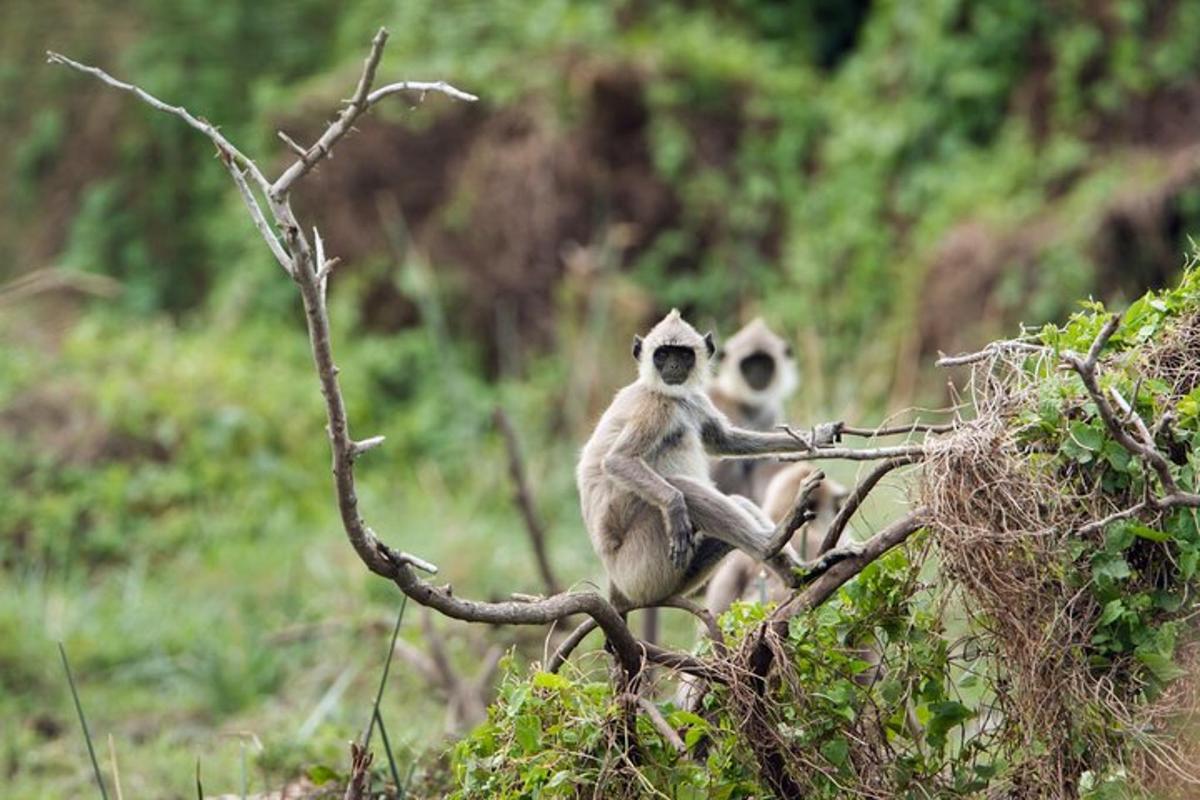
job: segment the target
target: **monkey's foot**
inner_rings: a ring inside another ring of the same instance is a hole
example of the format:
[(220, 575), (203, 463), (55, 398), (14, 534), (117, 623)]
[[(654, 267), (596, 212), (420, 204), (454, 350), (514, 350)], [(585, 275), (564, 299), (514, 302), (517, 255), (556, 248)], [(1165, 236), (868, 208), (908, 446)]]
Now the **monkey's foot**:
[(860, 556), (864, 551), (864, 546), (859, 543), (851, 543), (829, 551), (822, 556), (809, 563), (801, 565), (795, 572), (797, 583), (792, 588), (798, 588), (812, 582), (824, 574), (837, 564), (843, 561)]
[(776, 528), (766, 546), (766, 557), (774, 556), (791, 540), (797, 530), (816, 516), (812, 495), (825, 477), (823, 471), (817, 470), (806, 477), (799, 487), (794, 505), (791, 511)]

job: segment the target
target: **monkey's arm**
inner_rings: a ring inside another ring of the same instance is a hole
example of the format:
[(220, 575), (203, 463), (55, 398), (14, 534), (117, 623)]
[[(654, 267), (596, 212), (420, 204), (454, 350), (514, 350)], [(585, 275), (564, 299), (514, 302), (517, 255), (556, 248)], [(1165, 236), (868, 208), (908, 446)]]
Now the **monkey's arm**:
[(643, 445), (631, 429), (627, 429), (616, 441), (603, 460), (602, 467), (605, 474), (644, 501), (666, 512), (675, 507), (684, 507), (684, 495), (653, 470), (641, 455), (650, 448)]
[(788, 433), (779, 431), (763, 432), (735, 427), (714, 408), (713, 413), (705, 419), (701, 429), (703, 441), (709, 453), (720, 457), (753, 456), (806, 452), (814, 446), (826, 445), (836, 441), (839, 434), (839, 424), (822, 425), (815, 428), (811, 443), (807, 438), (799, 439)]
[(639, 434), (635, 427), (629, 426), (617, 439), (602, 462), (602, 469), (606, 475), (647, 503), (660, 509), (668, 533), (671, 559), (677, 567), (682, 568), (686, 563), (690, 553), (693, 531), (683, 493), (670, 484), (647, 463), (642, 454), (648, 451), (653, 444), (652, 438)]

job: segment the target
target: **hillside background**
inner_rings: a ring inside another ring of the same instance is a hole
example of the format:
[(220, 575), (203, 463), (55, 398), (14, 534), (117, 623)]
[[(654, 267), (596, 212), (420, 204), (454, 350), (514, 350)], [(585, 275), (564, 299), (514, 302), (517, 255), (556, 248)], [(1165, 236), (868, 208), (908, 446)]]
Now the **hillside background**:
[[(321, 226), (328, 252), (344, 259), (330, 289), (336, 348), (355, 429), (388, 438), (359, 469), (364, 510), (386, 541), (434, 560), (462, 594), (487, 597), (539, 586), (490, 414), (505, 406), (523, 442), (555, 565), (566, 582), (598, 581), (598, 566), (580, 529), (572, 479), (575, 451), (614, 389), (632, 376), (628, 340), (672, 306), (724, 336), (758, 313), (794, 343), (803, 376), (792, 419), (873, 421), (899, 409), (950, 403), (932, 359), (1062, 317), (1089, 295), (1117, 305), (1176, 278), (1200, 217), (1200, 5), (1181, 1), (683, 2), (311, 2), (6, 0), (0, 13), (0, 497), (0, 780), (11, 797), (83, 796), (92, 780), (54, 642), (65, 642), (98, 743), (112, 735), (127, 796), (192, 796), (197, 755), (211, 792), (237, 792), (244, 754), (252, 790), (278, 786), (315, 764), (342, 764), (344, 743), (365, 725), (400, 594), (366, 575), (339, 533), (330, 494), (322, 413), (295, 291), (266, 253), (204, 137), (85, 76), (43, 63), (46, 48), (98, 65), (214, 122), (271, 174), (289, 160), (276, 130), (309, 142), (351, 89), (375, 28), (392, 31), (381, 78), (445, 79), (483, 98), (470, 106), (431, 96), (382, 108), (300, 189), (301, 211)], [(441, 700), (410, 670), (396, 668), (382, 707), (403, 756), (433, 770), (445, 722)], [(470, 675), (484, 635), (439, 621), (452, 655)], [(417, 614), (402, 635), (421, 646)], [(686, 644), (691, 625), (679, 623), (668, 635)]]

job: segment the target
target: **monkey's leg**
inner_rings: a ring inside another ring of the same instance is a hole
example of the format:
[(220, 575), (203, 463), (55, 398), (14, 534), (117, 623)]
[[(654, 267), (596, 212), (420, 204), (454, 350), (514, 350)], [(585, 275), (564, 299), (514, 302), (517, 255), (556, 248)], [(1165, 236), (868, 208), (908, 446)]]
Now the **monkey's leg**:
[(670, 484), (683, 493), (689, 517), (697, 530), (746, 552), (757, 560), (766, 562), (781, 551), (796, 529), (808, 517), (803, 514), (792, 514), (778, 526), (771, 526), (768, 521), (749, 511), (747, 507), (703, 483), (687, 477), (676, 476), (666, 478)]
[(734, 549), (733, 545), (714, 536), (700, 534), (697, 539), (692, 557), (685, 570), (682, 584), (685, 589), (679, 593), (683, 594), (703, 582), (722, 559)]
[[(805, 568), (804, 562), (796, 555), (793, 547), (789, 544), (785, 544), (776, 555), (767, 558), (762, 562), (769, 568), (782, 580), (785, 586), (796, 588), (797, 584), (797, 570)], [(761, 508), (746, 497), (739, 495), (730, 495), (729, 499), (739, 504), (758, 521), (763, 528), (770, 529), (775, 525)]]

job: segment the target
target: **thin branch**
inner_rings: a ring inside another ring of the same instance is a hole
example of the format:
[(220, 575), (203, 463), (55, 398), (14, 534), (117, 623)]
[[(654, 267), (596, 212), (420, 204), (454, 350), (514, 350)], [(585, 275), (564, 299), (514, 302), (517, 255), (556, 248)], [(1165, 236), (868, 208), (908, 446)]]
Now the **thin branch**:
[(678, 755), (684, 754), (687, 748), (684, 742), (677, 732), (667, 721), (656, 704), (644, 696), (630, 696), (642, 710), (654, 726)]
[(458, 100), (473, 102), (477, 100), (476, 96), (460, 90), (443, 81), (429, 82), (404, 81), (387, 85), (372, 92), (371, 86), (389, 34), (385, 28), (380, 28), (373, 39), (370, 52), (364, 62), (363, 69), (354, 93), (346, 106), (313, 145), (303, 152), (295, 162), (284, 171), (271, 188), (270, 195), (276, 199), (284, 197), (295, 182), (306, 174), (322, 159), (329, 156), (337, 142), (352, 130), (355, 121), (379, 101), (393, 94), (405, 91), (439, 92)]
[(306, 150), (283, 131), (279, 130), (277, 133), (278, 138), (285, 143), (285, 145), (297, 155), (301, 157), (305, 156)]
[(245, 173), (234, 165), (229, 165), (229, 171), (238, 189), (241, 197), (255, 227), (258, 231), (276, 260), (288, 275), (292, 276), (292, 262), (271, 226), (266, 219), (259, 203), (245, 179)]
[(220, 152), (228, 154), (237, 165), (249, 172), (261, 189), (266, 192), (270, 185), (256, 165), (236, 148), (220, 133), (216, 127), (201, 119), (194, 116), (181, 106), (171, 106), (137, 86), (118, 80), (99, 68), (82, 64), (56, 52), (46, 51), (48, 63), (62, 64), (96, 77), (105, 83), (116, 88), (133, 94), (146, 103), (160, 111), (180, 117), (191, 127), (201, 132), (211, 140)]
[(975, 363), (1000, 354), (1005, 351), (1043, 352), (1049, 350), (1046, 346), (1019, 340), (1005, 340), (990, 343), (981, 351), (953, 356), (942, 355), (934, 364), (939, 367), (951, 367)]
[[(1177, 494), (1178, 490), (1167, 459), (1158, 451), (1143, 423), (1138, 429), (1145, 439), (1136, 438), (1127, 432), (1118, 415), (1100, 387), (1097, 374), (1098, 358), (1105, 344), (1117, 329), (1121, 318), (1116, 315), (1111, 315), (1093, 342), (1086, 357), (1082, 358), (1074, 353), (1064, 353), (1061, 359), (1079, 375), (1088, 394), (1097, 408), (1099, 414), (1110, 434), (1122, 447), (1145, 462), (1158, 476), (1167, 495)], [(1121, 403), (1128, 407), (1121, 398)]]
[(926, 449), (921, 445), (901, 445), (896, 446), (867, 449), (837, 448), (831, 447), (818, 448), (809, 452), (799, 453), (781, 457), (777, 460), (785, 462), (823, 460), (835, 459), (840, 460), (862, 461), (903, 458), (918, 459), (925, 457)]
[(911, 455), (892, 459), (876, 466), (874, 470), (859, 482), (845, 501), (827, 530), (816, 555), (823, 555), (835, 547), (842, 533), (866, 497), (886, 474), (899, 467), (914, 463), (917, 459)]
[(383, 86), (370, 93), (367, 99), (367, 105), (372, 106), (384, 98), (394, 94), (409, 91), (415, 91), (423, 94), (431, 92), (444, 94), (454, 99), (466, 102), (475, 102), (479, 99), (476, 95), (460, 90), (444, 81), (425, 82), (415, 81), (402, 81)]
[[(683, 597), (675, 596), (657, 603), (630, 607), (625, 611), (656, 608), (674, 608), (686, 611), (701, 620), (714, 644), (714, 649), (719, 653), (726, 652), (726, 646), (723, 634), (713, 615), (707, 610)], [(564, 638), (545, 666), (546, 672), (557, 672), (587, 635), (598, 628), (596, 620), (589, 618), (581, 623)], [(656, 664), (655, 657), (666, 659), (669, 665), (677, 666), (682, 663), (679, 659), (684, 655), (652, 647), (651, 643), (641, 641), (640, 645), (648, 649), (648, 659)], [(701, 663), (697, 661), (688, 665), (683, 671), (693, 671)]]
[(508, 468), (513, 486), (514, 501), (520, 510), (535, 558), (540, 576), (548, 594), (558, 594), (561, 590), (560, 585), (555, 575), (546, 551), (545, 530), (536, 511), (528, 483), (519, 442), (510, 420), (503, 408), (497, 406), (493, 413), (494, 423), (501, 433), (505, 443), (508, 461)]
[(920, 508), (891, 524), (863, 543), (860, 552), (834, 564), (805, 589), (778, 608), (773, 615), (778, 633), (787, 634), (787, 619), (822, 604), (839, 588), (862, 571), (867, 566), (892, 548), (902, 543), (913, 533), (922, 528), (925, 523), (926, 509)]
[(893, 435), (914, 433), (919, 432), (938, 434), (947, 433), (955, 430), (957, 426), (953, 423), (937, 424), (923, 423), (916, 421), (910, 424), (887, 426), (872, 429), (868, 428), (848, 426), (843, 426), (840, 431), (842, 435), (871, 438)]
[(547, 672), (556, 673), (565, 663), (567, 659), (589, 633), (597, 629), (598, 625), (595, 619), (589, 618), (579, 624), (559, 645), (545, 666)]

